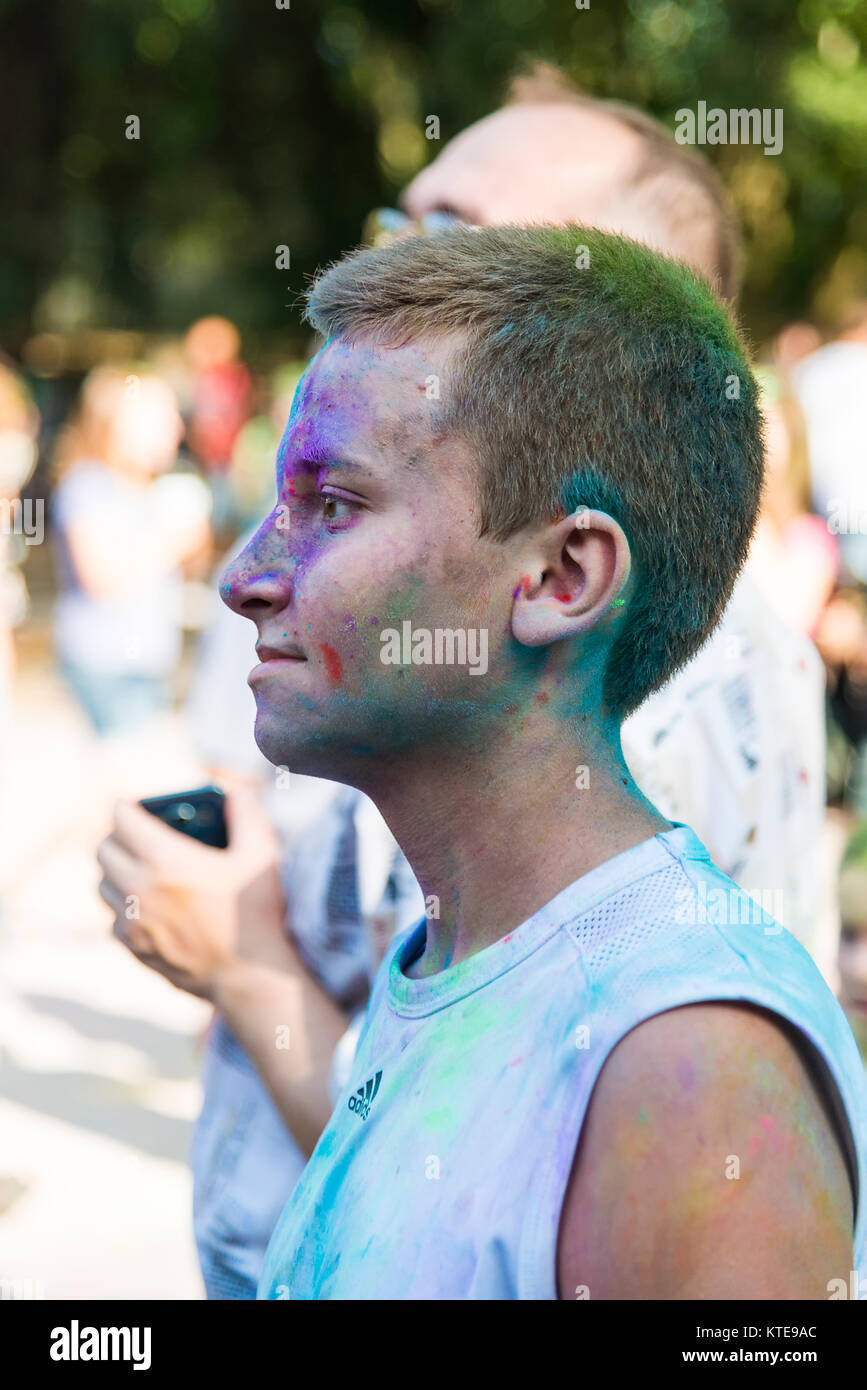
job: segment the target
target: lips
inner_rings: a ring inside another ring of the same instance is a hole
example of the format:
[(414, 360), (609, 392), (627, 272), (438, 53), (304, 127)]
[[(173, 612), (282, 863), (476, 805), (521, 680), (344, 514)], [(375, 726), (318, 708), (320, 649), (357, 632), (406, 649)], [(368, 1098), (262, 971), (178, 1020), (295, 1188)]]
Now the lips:
[(252, 669), (247, 678), (247, 684), (254, 688), (260, 681), (266, 681), (289, 665), (305, 664), (308, 659), (297, 646), (290, 644), (278, 646), (259, 642), (256, 646), (256, 653), (259, 659), (258, 664)]
[(261, 663), (283, 660), (294, 660), (303, 661), (307, 659), (299, 648), (293, 646), (277, 647), (266, 644), (256, 644), (256, 653)]

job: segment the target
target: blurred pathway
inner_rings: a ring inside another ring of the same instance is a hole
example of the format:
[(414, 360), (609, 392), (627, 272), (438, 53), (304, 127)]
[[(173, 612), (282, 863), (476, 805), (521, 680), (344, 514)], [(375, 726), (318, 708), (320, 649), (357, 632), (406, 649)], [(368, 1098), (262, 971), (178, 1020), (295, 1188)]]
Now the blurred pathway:
[(200, 1039), (211, 1012), (203, 1002), (184, 995), (138, 964), (111, 936), (111, 915), (97, 894), (96, 844), (108, 827), (112, 800), (118, 794), (138, 796), (194, 785), (203, 779), (172, 719), (143, 738), (107, 753), (99, 747), (53, 672), (47, 655), (31, 650), (17, 680), (15, 733), (3, 749), (0, 777), (0, 1297), (35, 1286), (45, 1298), (196, 1299), (203, 1296), (193, 1244), (188, 1147), (201, 1095), (197, 1078)]

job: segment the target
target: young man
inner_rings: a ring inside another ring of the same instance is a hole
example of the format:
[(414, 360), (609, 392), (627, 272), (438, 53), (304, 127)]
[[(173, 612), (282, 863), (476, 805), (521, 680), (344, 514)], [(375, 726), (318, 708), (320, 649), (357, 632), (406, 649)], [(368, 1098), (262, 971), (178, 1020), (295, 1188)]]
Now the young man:
[(225, 602), (257, 625), (256, 742), (271, 762), (359, 787), (378, 805), (437, 912), (395, 940), (375, 981), (352, 1074), (269, 1245), (259, 1296), (281, 1298), (826, 1297), (829, 1280), (846, 1277), (864, 1248), (865, 1080), (842, 1012), (803, 949), (714, 866), (692, 830), (662, 818), (632, 780), (620, 751), (620, 722), (699, 649), (719, 620), (750, 542), (762, 485), (761, 445), (754, 386), (730, 320), (701, 280), (633, 242), (573, 226), (460, 230), (356, 254), (329, 270), (310, 292), (309, 319), (329, 339), (302, 379), (278, 457), (278, 506), (226, 574)]
[[(282, 872), (286, 898), (267, 921), (260, 896), (245, 891), (247, 866), (233, 848), (211, 853), (167, 830), (135, 806), (121, 807), (114, 835), (100, 856), (109, 881), (103, 895), (116, 904), (135, 891), (150, 941), (146, 962), (186, 988), (176, 963), (190, 971), (190, 939), (198, 943), (195, 987), (213, 998), (208, 972), (221, 919), (237, 916), (242, 937), (255, 901), (254, 938), (268, 942), (270, 971), (244, 963), (233, 982), (223, 975), (218, 1022), (209, 1039), (204, 1072), (204, 1108), (196, 1134), (193, 1159), (197, 1243), (209, 1297), (253, 1297), (271, 1230), (345, 1083), (359, 1020), (346, 1032), (347, 970), (356, 971), (365, 954), (365, 925), (344, 906), (331, 913), (333, 850), (348, 837), (360, 881), (376, 857), (363, 830), (374, 808), (367, 798), (332, 783), (333, 803)], [(722, 621), (700, 653), (624, 722), (621, 741), (628, 768), (640, 787), (669, 818), (691, 824), (723, 870), (763, 899), (809, 949), (816, 922), (817, 851), (823, 814), (824, 669), (807, 639), (787, 631), (743, 573)], [(582, 221), (650, 243), (706, 274), (729, 300), (737, 293), (737, 232), (718, 179), (702, 155), (677, 144), (663, 127), (634, 108), (584, 97), (547, 64), (513, 81), (506, 106), (461, 132), (411, 184), (400, 201), (414, 218), (449, 210), (476, 224)], [(224, 610), (227, 624), (199, 672), (198, 732), (206, 723), (238, 741), (235, 683), (246, 678), (250, 655), (241, 626)], [(310, 803), (310, 780), (295, 775), (271, 802)], [(417, 919), (419, 890), (408, 882), (398, 904), (403, 925)], [(289, 1025), (296, 1052), (274, 1049), (274, 1027)], [(306, 1052), (317, 1084), (291, 1064)], [(222, 912), (215, 912), (210, 884), (220, 881)], [(117, 934), (134, 948), (122, 911)], [(406, 862), (397, 850), (398, 882), (406, 878)]]

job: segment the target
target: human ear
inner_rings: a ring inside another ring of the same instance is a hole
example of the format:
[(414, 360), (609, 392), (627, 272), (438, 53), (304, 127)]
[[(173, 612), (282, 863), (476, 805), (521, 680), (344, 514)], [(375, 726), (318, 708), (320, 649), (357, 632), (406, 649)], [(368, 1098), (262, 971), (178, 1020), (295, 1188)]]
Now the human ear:
[(621, 594), (630, 575), (631, 557), (628, 541), (620, 525), (605, 512), (581, 509), (578, 513), (554, 524), (543, 538), (537, 553), (533, 573), (523, 576), (515, 591), (512, 612), (512, 634), (524, 646), (540, 646), (589, 631), (613, 609), (622, 606)]

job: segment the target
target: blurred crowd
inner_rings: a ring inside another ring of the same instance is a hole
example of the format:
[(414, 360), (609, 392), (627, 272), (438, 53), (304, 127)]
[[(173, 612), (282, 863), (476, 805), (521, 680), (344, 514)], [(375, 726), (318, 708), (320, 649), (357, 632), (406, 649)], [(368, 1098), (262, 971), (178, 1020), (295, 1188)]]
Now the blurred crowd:
[(181, 344), (162, 344), (144, 361), (96, 363), (84, 376), (71, 409), (54, 430), (42, 430), (32, 387), (10, 362), (0, 363), (0, 438), (2, 442), (2, 593), (3, 691), (8, 692), (14, 649), (12, 631), (26, 616), (27, 517), (39, 508), (52, 542), (57, 595), (53, 618), (54, 647), (59, 670), (100, 738), (134, 727), (171, 702), (183, 630), (190, 617), (191, 585), (205, 578), (218, 557), (249, 524), (270, 508), (275, 450), (303, 364), (289, 364), (269, 377), (255, 376), (241, 359), (239, 331), (226, 318), (210, 317), (194, 322)]

